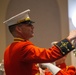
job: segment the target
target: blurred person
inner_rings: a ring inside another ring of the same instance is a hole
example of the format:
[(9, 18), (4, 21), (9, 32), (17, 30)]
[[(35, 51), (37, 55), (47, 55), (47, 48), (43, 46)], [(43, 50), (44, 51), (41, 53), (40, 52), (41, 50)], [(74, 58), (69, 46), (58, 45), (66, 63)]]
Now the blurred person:
[[(71, 65), (69, 66), (66, 65), (66, 59), (67, 55), (65, 55), (65, 56), (59, 59), (52, 63), (53, 64), (62, 70), (60, 71), (59, 72), (57, 75), (63, 75), (61, 74), (66, 75), (64, 74), (72, 75), (70, 74), (75, 75), (76, 69), (75, 71), (75, 67)], [(53, 75), (53, 73), (46, 67), (45, 66), (41, 66), (43, 64), (41, 64), (39, 65), (41, 69), (41, 71), (40, 69), (41, 75), (43, 75), (44, 72), (44, 75)], [(52, 46), (58, 42), (56, 41), (55, 41), (51, 43)], [(47, 64), (49, 67), (50, 65), (49, 63), (49, 66), (47, 62)], [(74, 44), (75, 44), (75, 43), (74, 42)], [(56, 69), (55, 68), (55, 70), (56, 70)], [(62, 73), (62, 71), (63, 71), (63, 72)]]
[(66, 70), (64, 70), (60, 68), (53, 64), (49, 63), (44, 63), (40, 64), (41, 68), (47, 68), (48, 69), (47, 73), (45, 69), (45, 75), (76, 75), (76, 67), (72, 66), (67, 67)]
[[(61, 70), (68, 71), (68, 68), (71, 66), (67, 66), (65, 61), (67, 56), (67, 55), (59, 59), (52, 63), (54, 65), (60, 68)], [(40, 71), (41, 75), (53, 75), (52, 71), (51, 73), (50, 70), (46, 67), (42, 67), (40, 63), (39, 68), (40, 66)], [(48, 66), (49, 66), (49, 65), (48, 64)], [(54, 68), (54, 70), (55, 70), (55, 69)]]

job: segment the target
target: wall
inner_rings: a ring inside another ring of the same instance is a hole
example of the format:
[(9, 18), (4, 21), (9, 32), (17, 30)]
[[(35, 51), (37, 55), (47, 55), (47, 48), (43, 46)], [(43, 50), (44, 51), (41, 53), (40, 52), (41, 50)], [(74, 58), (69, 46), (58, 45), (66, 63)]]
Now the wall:
[[(61, 1), (63, 0), (57, 0), (58, 2), (58, 6), (59, 4), (61, 19), (60, 17), (61, 23), (61, 37), (62, 39), (68, 36), (69, 32), (69, 26), (68, 13), (68, 1), (67, 0)], [(71, 61), (71, 54), (70, 52), (67, 56), (67, 57), (66, 61), (67, 65), (71, 65), (72, 64)]]
[(6, 38), (5, 25), (4, 26), (3, 22), (5, 19), (7, 7), (9, 0), (0, 0), (0, 63), (3, 58), (4, 51), (6, 47)]
[[(42, 47), (50, 47), (52, 41), (59, 40), (60, 40), (61, 37), (62, 36), (57, 34), (61, 34), (60, 25), (60, 15), (59, 8), (57, 2), (58, 1), (52, 0), (47, 1), (45, 0), (37, 0), (39, 1), (35, 0), (22, 0), (24, 1), (20, 0), (19, 1), (15, 0), (11, 0), (9, 5), (6, 18), (9, 18), (14, 15), (25, 10), (29, 8), (31, 10), (30, 15), (33, 21), (34, 19), (35, 23), (34, 25), (35, 27), (34, 31), (35, 33), (34, 32), (35, 36), (31, 39), (33, 41), (35, 45)], [(6, 32), (9, 32), (5, 34), (7, 34), (7, 35), (6, 39), (10, 39), (8, 40), (7, 41), (7, 46), (12, 40), (13, 42), (12, 38), (13, 39), (11, 35), (8, 30), (8, 28)], [(19, 4), (22, 3), (22, 5)], [(14, 3), (14, 7), (13, 5)], [(9, 36), (10, 34), (10, 38)]]

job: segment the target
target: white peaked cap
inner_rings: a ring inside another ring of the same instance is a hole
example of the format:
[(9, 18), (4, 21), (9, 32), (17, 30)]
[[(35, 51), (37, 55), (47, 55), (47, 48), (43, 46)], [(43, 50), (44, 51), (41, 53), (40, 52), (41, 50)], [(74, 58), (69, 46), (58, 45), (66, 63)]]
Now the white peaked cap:
[(42, 63), (41, 65), (49, 69), (49, 71), (53, 73), (53, 75), (56, 75), (61, 69), (58, 67), (50, 63)]
[(31, 21), (28, 13), (30, 12), (30, 9), (28, 9), (14, 16), (3, 22), (5, 24), (9, 26), (20, 23), (26, 21), (30, 20), (28, 21), (32, 22), (34, 21)]

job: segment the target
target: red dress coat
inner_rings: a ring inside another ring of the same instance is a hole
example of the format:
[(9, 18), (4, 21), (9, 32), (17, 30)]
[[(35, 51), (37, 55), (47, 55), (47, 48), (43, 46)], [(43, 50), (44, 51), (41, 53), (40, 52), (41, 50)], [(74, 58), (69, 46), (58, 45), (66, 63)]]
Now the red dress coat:
[(33, 45), (35, 44), (33, 44), (29, 41), (16, 41), (14, 42), (9, 46), (6, 48), (4, 55), (4, 66), (6, 74), (7, 75), (40, 75), (39, 70), (39, 66), (38, 68), (37, 63), (52, 62), (53, 62), (59, 58), (63, 56), (60, 50), (57, 46), (53, 46), (53, 47), (48, 49), (44, 48), (40, 48), (36, 46)]

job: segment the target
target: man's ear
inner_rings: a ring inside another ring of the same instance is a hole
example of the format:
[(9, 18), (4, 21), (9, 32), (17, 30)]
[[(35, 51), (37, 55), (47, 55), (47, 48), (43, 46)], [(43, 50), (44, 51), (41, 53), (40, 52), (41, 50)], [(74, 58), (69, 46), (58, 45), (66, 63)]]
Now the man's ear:
[(16, 26), (16, 31), (20, 33), (21, 33), (22, 29), (20, 28), (22, 27)]

